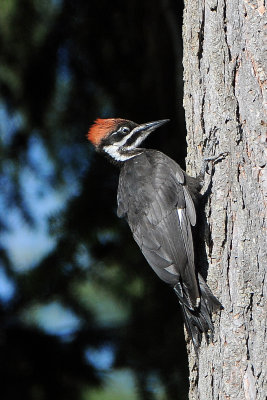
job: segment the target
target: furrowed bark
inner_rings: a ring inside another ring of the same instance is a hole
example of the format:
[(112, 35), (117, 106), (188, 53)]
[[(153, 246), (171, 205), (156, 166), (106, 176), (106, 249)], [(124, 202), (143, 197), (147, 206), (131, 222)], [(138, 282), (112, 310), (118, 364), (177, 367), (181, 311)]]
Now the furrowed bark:
[(267, 178), (266, 167), (266, 69), (267, 62), (264, 46), (267, 13), (264, 0), (228, 1), (224, 0), (185, 0), (183, 33), (184, 45), (184, 104), (188, 135), (187, 171), (193, 176), (198, 174), (203, 158), (224, 152), (230, 153), (225, 159), (215, 165), (210, 195), (207, 202), (205, 214), (210, 236), (206, 246), (208, 265), (207, 283), (223, 305), (224, 310), (214, 316), (215, 332), (213, 344), (207, 345), (202, 341), (198, 363), (191, 345), (189, 345), (190, 399), (209, 400), (213, 399), (252, 400), (265, 400), (267, 391), (266, 382), (266, 262), (267, 258), (266, 227)]

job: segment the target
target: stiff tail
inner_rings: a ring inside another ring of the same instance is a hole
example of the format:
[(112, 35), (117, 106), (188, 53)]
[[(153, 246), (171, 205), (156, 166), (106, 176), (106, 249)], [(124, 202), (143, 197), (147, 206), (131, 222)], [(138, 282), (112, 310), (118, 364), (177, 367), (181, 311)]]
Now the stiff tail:
[(211, 333), (211, 341), (213, 338), (213, 324), (211, 318), (213, 312), (223, 308), (221, 304), (211, 291), (200, 274), (198, 274), (199, 287), (200, 291), (200, 304), (194, 309), (188, 307), (185, 303), (181, 294), (180, 290), (181, 286), (179, 284), (179, 291), (175, 286), (174, 289), (179, 299), (179, 302), (183, 311), (184, 319), (186, 328), (188, 333), (192, 340), (196, 353), (201, 343), (202, 335), (203, 332), (208, 343), (207, 333), (209, 329)]

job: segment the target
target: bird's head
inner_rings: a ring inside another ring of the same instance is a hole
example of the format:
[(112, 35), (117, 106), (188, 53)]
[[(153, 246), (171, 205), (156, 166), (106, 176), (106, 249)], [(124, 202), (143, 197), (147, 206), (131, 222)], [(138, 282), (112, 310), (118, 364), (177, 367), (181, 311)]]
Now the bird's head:
[(138, 124), (128, 120), (117, 118), (113, 119), (97, 119), (89, 130), (87, 137), (99, 152), (103, 152), (117, 162), (123, 162), (141, 153), (143, 151), (138, 146), (143, 142), (152, 131), (169, 121), (168, 119), (155, 121), (142, 124)]

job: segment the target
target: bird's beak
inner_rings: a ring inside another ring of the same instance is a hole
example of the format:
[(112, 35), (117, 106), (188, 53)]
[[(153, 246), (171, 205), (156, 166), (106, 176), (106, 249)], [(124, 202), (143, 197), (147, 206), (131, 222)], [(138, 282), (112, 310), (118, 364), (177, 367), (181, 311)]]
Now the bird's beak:
[(165, 120), (161, 120), (145, 123), (140, 125), (136, 128), (135, 129), (141, 132), (146, 132), (146, 134), (150, 134), (150, 133), (164, 124), (170, 121), (169, 119), (163, 119)]
[(164, 119), (166, 120), (160, 120), (142, 124), (138, 125), (130, 132), (130, 136), (129, 141), (132, 142), (126, 145), (126, 146), (129, 151), (129, 149), (131, 150), (136, 148), (147, 138), (150, 133), (165, 123), (169, 121), (169, 119)]

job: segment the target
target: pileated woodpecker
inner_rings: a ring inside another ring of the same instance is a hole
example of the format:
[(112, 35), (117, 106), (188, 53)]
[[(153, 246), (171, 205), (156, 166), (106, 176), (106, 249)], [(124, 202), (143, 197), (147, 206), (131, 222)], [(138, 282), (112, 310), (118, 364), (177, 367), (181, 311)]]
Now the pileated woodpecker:
[(196, 216), (195, 205), (201, 186), (198, 179), (188, 176), (175, 161), (159, 151), (138, 147), (149, 134), (169, 120), (161, 120), (142, 124), (138, 124), (124, 119), (97, 119), (88, 132), (88, 138), (98, 151), (120, 166), (120, 173), (117, 197), (118, 208), (117, 215), (126, 219), (130, 227), (134, 238), (146, 259), (157, 275), (165, 282), (172, 286), (178, 298), (183, 311), (186, 328), (196, 350), (200, 344), (203, 332), (207, 338), (207, 330), (213, 331), (211, 316), (212, 312), (220, 308), (221, 304), (213, 295), (202, 277), (195, 269), (194, 256), (194, 251), (191, 227), (196, 224)]

